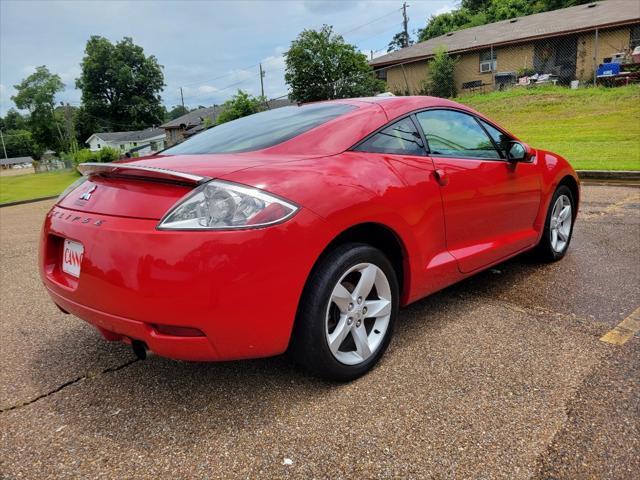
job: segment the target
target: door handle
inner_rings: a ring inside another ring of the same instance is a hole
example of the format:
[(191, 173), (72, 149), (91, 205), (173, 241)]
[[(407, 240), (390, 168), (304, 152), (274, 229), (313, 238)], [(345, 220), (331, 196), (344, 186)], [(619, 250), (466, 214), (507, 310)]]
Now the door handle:
[(449, 180), (444, 170), (440, 169), (436, 169), (434, 172), (434, 176), (439, 185), (444, 186), (446, 186), (449, 182)]

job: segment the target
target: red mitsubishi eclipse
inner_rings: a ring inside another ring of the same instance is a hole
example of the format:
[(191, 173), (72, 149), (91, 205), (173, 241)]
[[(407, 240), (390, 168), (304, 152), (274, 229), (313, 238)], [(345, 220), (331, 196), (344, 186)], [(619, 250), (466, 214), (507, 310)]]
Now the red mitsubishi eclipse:
[(40, 271), (45, 286), (56, 305), (96, 326), (106, 339), (130, 342), (141, 357), (147, 349), (172, 359), (214, 361), (273, 356), (288, 350), (299, 364), (317, 375), (340, 380), (354, 379), (373, 367), (388, 347), (399, 308), (519, 253), (533, 249), (542, 261), (555, 261), (567, 254), (579, 200), (579, 178), (564, 158), (546, 151), (533, 149), (484, 116), (456, 102), (430, 97), (383, 97), (332, 101), (270, 110), (217, 126), (155, 156), (125, 163), (80, 165), (83, 178), (64, 193), (46, 217), (41, 238)]

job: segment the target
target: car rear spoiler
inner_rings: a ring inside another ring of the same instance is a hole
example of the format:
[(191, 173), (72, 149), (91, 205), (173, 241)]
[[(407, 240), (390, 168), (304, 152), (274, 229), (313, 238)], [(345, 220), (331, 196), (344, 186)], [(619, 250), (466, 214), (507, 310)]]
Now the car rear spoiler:
[(113, 163), (91, 163), (82, 163), (78, 166), (78, 170), (82, 175), (87, 176), (95, 175), (109, 177), (126, 177), (135, 178), (143, 180), (161, 181), (191, 185), (199, 185), (209, 181), (213, 178), (155, 167), (131, 165), (126, 163), (119, 164)]

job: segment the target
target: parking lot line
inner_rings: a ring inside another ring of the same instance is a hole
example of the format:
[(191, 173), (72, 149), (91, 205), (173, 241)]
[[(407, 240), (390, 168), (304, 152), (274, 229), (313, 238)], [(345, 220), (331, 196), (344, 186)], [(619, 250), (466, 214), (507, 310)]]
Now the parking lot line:
[(639, 331), (640, 331), (640, 307), (639, 307), (619, 324), (600, 338), (601, 341), (617, 345), (623, 345)]

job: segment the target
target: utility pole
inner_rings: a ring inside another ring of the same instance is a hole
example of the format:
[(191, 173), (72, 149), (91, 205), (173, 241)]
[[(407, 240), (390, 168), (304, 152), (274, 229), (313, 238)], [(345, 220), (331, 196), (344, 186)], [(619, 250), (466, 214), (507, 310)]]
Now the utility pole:
[(403, 32), (404, 30), (403, 47), (407, 48), (409, 45), (408, 21), (407, 12), (407, 4), (405, 1), (402, 8), (403, 10)]
[(263, 81), (265, 74), (265, 73), (262, 68), (261, 63), (259, 65), (260, 78), (261, 88), (261, 96), (264, 97), (264, 85)]
[(7, 159), (8, 158), (4, 141), (4, 137), (3, 136), (1, 128), (0, 130), (0, 138), (2, 142), (2, 146), (3, 148), (5, 159)]
[(184, 102), (183, 91), (182, 87), (180, 87), (181, 101), (182, 106), (184, 109)]

